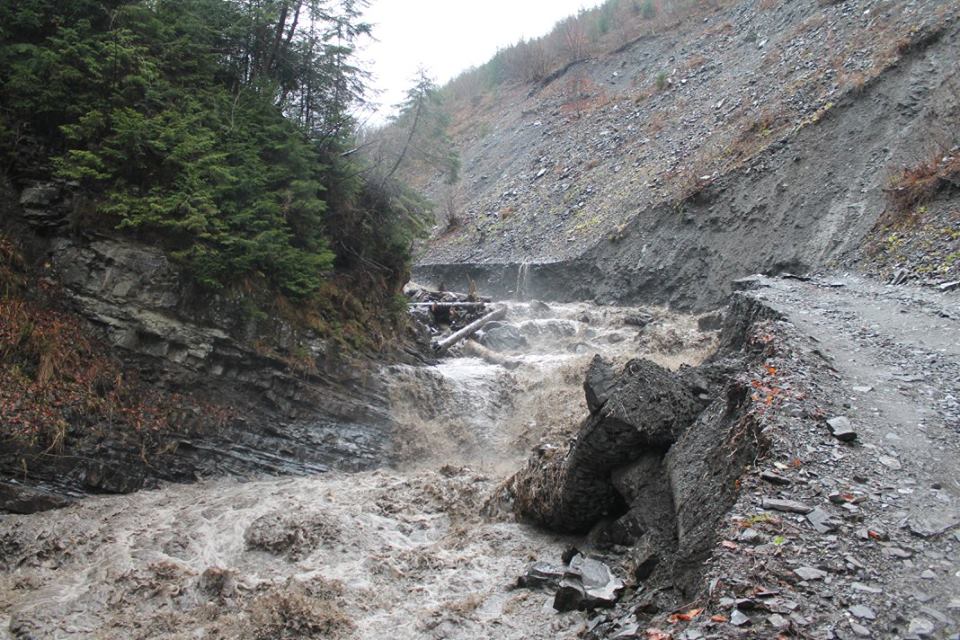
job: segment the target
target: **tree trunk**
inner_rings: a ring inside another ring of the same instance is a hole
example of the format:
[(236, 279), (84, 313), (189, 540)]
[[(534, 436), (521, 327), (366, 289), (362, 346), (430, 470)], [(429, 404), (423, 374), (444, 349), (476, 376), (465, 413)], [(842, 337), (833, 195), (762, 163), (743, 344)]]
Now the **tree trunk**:
[(471, 323), (448, 337), (434, 343), (433, 350), (439, 353), (443, 353), (458, 342), (474, 334), (484, 326), (490, 322), (501, 319), (506, 316), (506, 307), (500, 307), (500, 308)]

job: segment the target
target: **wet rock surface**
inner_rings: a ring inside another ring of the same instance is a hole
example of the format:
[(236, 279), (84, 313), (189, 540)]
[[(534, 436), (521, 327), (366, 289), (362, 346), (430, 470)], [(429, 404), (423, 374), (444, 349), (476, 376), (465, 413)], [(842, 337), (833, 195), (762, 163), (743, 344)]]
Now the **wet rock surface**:
[[(684, 600), (684, 611), (697, 610), (692, 618), (645, 608), (641, 589), (632, 604), (618, 603), (620, 613), (597, 625), (590, 638), (614, 637), (640, 616), (640, 628), (680, 638), (775, 637), (779, 634), (816, 638), (955, 638), (960, 630), (956, 594), (960, 586), (960, 540), (956, 510), (960, 497), (958, 383), (958, 299), (951, 295), (902, 286), (886, 286), (850, 275), (809, 280), (762, 279), (744, 296), (768, 307), (781, 317), (756, 337), (766, 341), (762, 364), (750, 384), (754, 418), (766, 444), (760, 457), (746, 461), (747, 474), (741, 478), (696, 585), (697, 597)], [(826, 420), (840, 414), (856, 424), (856, 440), (837, 440)]]
[(623, 581), (613, 575), (609, 567), (600, 561), (577, 554), (569, 562), (557, 587), (552, 607), (560, 612), (575, 610), (592, 610), (598, 608), (608, 608), (614, 605), (624, 587)]
[(587, 418), (567, 451), (553, 450), (546, 459), (534, 458), (525, 469), (511, 479), (509, 492), (514, 511), (519, 517), (532, 520), (558, 530), (583, 531), (591, 527), (600, 517), (614, 513), (618, 508), (618, 497), (611, 479), (611, 470), (632, 462), (645, 453), (663, 454), (693, 420), (701, 407), (689, 388), (668, 371), (649, 361), (632, 359), (621, 372), (614, 387), (600, 410)]
[[(528, 345), (501, 353), (518, 364), (514, 369), (479, 358), (462, 344), (432, 365), (395, 364), (382, 370), (394, 424), (391, 455), (397, 467), (351, 473), (334, 469), (310, 477), (205, 480), (189, 485), (165, 485), (131, 494), (90, 496), (56, 513), (0, 517), (0, 635), (116, 639), (139, 637), (179, 639), (187, 632), (213, 638), (297, 637), (295, 630), (325, 628), (324, 637), (340, 639), (369, 637), (546, 640), (576, 637), (584, 628), (584, 610), (601, 610), (612, 605), (633, 578), (610, 542), (579, 557), (569, 548), (584, 541), (539, 530), (506, 517), (483, 517), (480, 510), (506, 473), (515, 469), (547, 430), (572, 431), (585, 415), (583, 380), (594, 354), (599, 354), (617, 371), (640, 352), (673, 369), (701, 362), (713, 349), (718, 336), (699, 333), (695, 318), (674, 315), (662, 309), (645, 309), (652, 321), (642, 328), (622, 322), (641, 310), (588, 305), (543, 305), (509, 302), (505, 323), (523, 329)], [(583, 594), (571, 611), (559, 612), (552, 607), (562, 579), (570, 580)], [(249, 454), (284, 456), (263, 445)], [(332, 434), (345, 439), (345, 425), (330, 424)], [(651, 530), (651, 523), (640, 519), (633, 535)], [(656, 566), (656, 557), (637, 569), (636, 576)], [(520, 575), (534, 589), (513, 589)], [(534, 558), (550, 563), (526, 570)], [(587, 352), (577, 353), (567, 345), (582, 345)], [(636, 470), (628, 482), (639, 487)]]
[[(32, 250), (46, 257), (48, 286), (62, 286), (62, 302), (86, 320), (127, 366), (137, 370), (143, 383), (173, 395), (187, 390), (230, 417), (222, 420), (194, 409), (173, 412), (180, 429), (145, 449), (142, 441), (108, 433), (54, 456), (27, 449), (0, 449), (0, 470), (24, 482), (7, 488), (13, 494), (8, 510), (41, 509), (52, 503), (36, 499), (30, 487), (68, 499), (82, 493), (127, 493), (155, 485), (158, 480), (191, 481), (206, 475), (290, 474), (319, 473), (333, 468), (362, 469), (379, 465), (389, 458), (388, 434), (391, 428), (383, 386), (372, 374), (380, 366), (368, 360), (346, 361), (338, 358), (324, 341), (306, 336), (299, 348), (294, 334), (274, 336), (281, 349), (300, 349), (314, 357), (317, 368), (308, 375), (295, 371), (281, 353), (260, 353), (252, 345), (257, 330), (240, 300), (219, 298), (206, 305), (196, 305), (195, 295), (176, 267), (159, 249), (128, 240), (53, 235), (53, 226), (45, 236), (25, 236), (38, 245)], [(71, 196), (62, 185), (26, 186), (21, 192), (17, 219), (32, 226), (28, 207), (66, 208)]]

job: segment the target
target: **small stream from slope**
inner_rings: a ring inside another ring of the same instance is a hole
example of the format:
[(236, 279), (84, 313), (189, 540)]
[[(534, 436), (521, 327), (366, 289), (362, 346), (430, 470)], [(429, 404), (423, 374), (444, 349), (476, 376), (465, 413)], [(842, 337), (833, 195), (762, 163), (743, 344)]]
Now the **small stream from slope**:
[[(94, 497), (64, 510), (31, 516), (4, 516), (0, 526), (0, 637), (23, 638), (488, 638), (573, 638), (585, 622), (581, 613), (555, 614), (547, 594), (509, 588), (532, 559), (556, 559), (571, 541), (512, 522), (489, 521), (479, 517), (480, 507), (498, 483), (515, 470), (546, 433), (571, 432), (585, 415), (582, 387), (583, 374), (595, 352), (619, 363), (644, 355), (670, 368), (701, 361), (714, 345), (696, 329), (696, 320), (662, 311), (574, 304), (545, 305), (509, 302), (498, 365), (467, 353), (454, 353), (433, 367), (385, 367), (395, 422), (395, 462), (391, 467), (365, 473), (330, 473), (313, 477), (251, 480), (224, 479), (124, 496)], [(629, 322), (647, 312), (654, 318), (645, 329)]]

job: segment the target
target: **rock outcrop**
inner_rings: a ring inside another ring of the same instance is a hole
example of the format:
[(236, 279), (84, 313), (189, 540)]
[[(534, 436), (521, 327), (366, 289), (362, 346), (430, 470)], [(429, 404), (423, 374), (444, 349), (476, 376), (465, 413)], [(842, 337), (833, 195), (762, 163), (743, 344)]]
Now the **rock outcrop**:
[(737, 497), (736, 482), (746, 465), (757, 455), (761, 440), (750, 408), (752, 388), (737, 380), (737, 374), (751, 367), (762, 355), (763, 343), (750, 340), (758, 327), (780, 316), (773, 310), (748, 296), (736, 296), (724, 316), (720, 351), (706, 364), (672, 373), (647, 360), (633, 360), (618, 373), (599, 357), (591, 362), (584, 386), (589, 414), (567, 446), (540, 446), (520, 471), (503, 484), (489, 506), (508, 506), (516, 516), (562, 532), (589, 532), (588, 541), (597, 547), (626, 549), (635, 582), (661, 579), (684, 592), (693, 591), (701, 564), (715, 544), (717, 526)]
[(622, 501), (614, 486), (611, 472), (647, 454), (662, 455), (677, 439), (686, 427), (694, 421), (702, 406), (687, 386), (668, 371), (649, 361), (633, 360), (626, 365), (615, 388), (606, 400), (583, 424), (576, 438), (565, 451), (558, 449), (543, 451), (542, 457), (531, 460), (525, 469), (512, 478), (510, 489), (514, 511), (520, 516), (562, 531), (586, 531), (599, 519), (622, 510)]
[[(81, 316), (145, 385), (169, 394), (191, 393), (230, 417), (225, 422), (185, 408), (178, 414), (179, 431), (164, 435), (146, 451), (130, 438), (112, 437), (108, 427), (99, 441), (82, 444), (97, 450), (67, 450), (64, 456), (47, 456), (23, 450), (0, 453), (0, 468), (22, 476), (23, 461), (29, 460), (26, 484), (7, 486), (7, 510), (39, 509), (59, 503), (44, 498), (47, 494), (64, 497), (90, 492), (126, 493), (153, 484), (158, 478), (183, 481), (210, 474), (281, 473), (317, 473), (332, 468), (359, 469), (380, 465), (390, 456), (388, 402), (371, 361), (343, 361), (334, 344), (277, 318), (254, 312), (255, 303), (239, 294), (214, 296), (198, 293), (161, 249), (121, 237), (76, 235), (65, 225), (74, 211), (69, 186), (53, 182), (28, 182), (18, 192), (7, 184), (0, 192), (0, 230), (16, 238), (46, 287), (59, 293), (57, 303)], [(310, 369), (296, 370), (291, 364), (293, 354), (312, 363)], [(36, 496), (29, 484), (44, 486)]]

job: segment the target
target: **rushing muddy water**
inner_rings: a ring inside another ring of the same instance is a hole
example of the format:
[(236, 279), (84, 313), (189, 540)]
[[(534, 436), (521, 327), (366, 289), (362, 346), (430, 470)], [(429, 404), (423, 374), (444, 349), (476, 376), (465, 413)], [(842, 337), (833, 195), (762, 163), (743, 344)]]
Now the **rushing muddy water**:
[(512, 522), (484, 520), (479, 514), (485, 498), (548, 432), (571, 431), (585, 414), (581, 382), (585, 369), (595, 352), (619, 362), (642, 354), (670, 367), (699, 362), (713, 346), (692, 320), (649, 309), (655, 320), (643, 329), (625, 322), (641, 313), (636, 309), (567, 305), (543, 306), (514, 303), (507, 318), (515, 344), (498, 353), (499, 365), (475, 356), (453, 354), (435, 367), (392, 366), (384, 371), (391, 388), (396, 461), (389, 469), (355, 474), (333, 473), (307, 478), (211, 481), (125, 496), (97, 497), (60, 511), (30, 516), (2, 516), (0, 527), (0, 637), (25, 638), (552, 638), (575, 637), (586, 621), (580, 613), (556, 614), (546, 593), (510, 589), (528, 562), (538, 559), (556, 560), (571, 541)]

